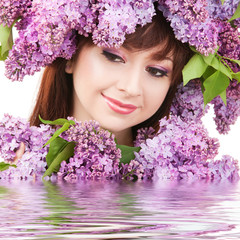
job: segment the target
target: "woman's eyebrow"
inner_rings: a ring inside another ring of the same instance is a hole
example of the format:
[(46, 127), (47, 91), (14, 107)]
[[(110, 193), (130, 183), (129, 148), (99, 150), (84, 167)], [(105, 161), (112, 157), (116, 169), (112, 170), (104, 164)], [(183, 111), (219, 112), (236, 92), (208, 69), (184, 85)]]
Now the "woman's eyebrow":
[(173, 59), (172, 58), (168, 56), (164, 56), (161, 54), (154, 52), (156, 53), (152, 53), (149, 57), (149, 59), (160, 61), (161, 59), (161, 61), (166, 60), (173, 62)]

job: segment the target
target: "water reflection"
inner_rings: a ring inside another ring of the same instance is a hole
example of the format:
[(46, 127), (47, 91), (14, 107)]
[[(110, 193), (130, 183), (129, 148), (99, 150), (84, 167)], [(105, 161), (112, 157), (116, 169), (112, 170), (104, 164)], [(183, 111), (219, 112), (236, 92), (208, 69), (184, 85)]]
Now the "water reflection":
[(239, 198), (240, 188), (240, 183), (222, 182), (215, 183), (201, 182), (192, 183), (168, 181), (155, 183), (149, 182), (133, 182), (87, 181), (74, 184), (67, 183), (35, 182), (20, 182), (12, 183), (0, 182), (0, 204), (1, 208), (0, 215), (1, 219), (0, 226), (0, 239), (96, 239), (225, 239), (240, 239), (240, 202)]

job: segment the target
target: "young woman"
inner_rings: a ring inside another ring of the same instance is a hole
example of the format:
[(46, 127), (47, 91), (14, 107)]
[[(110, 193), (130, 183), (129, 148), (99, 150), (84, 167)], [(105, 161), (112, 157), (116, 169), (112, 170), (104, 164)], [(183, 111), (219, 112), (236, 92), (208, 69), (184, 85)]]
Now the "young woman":
[[(182, 80), (182, 70), (192, 55), (188, 44), (196, 48), (196, 53), (188, 68), (198, 61), (199, 65), (188, 80), (201, 77), (213, 79), (212, 83), (217, 83), (215, 77), (221, 75), (226, 81), (219, 88), (203, 81), (204, 93), (211, 100), (214, 94), (208, 92), (214, 88), (223, 93), (228, 77), (238, 75), (226, 68), (219, 57), (212, 55), (215, 61), (208, 61), (201, 54), (207, 56), (219, 47), (218, 55), (235, 59), (239, 52), (225, 52), (224, 43), (228, 43), (234, 32), (228, 20), (233, 14), (235, 10), (221, 22), (217, 12), (223, 5), (209, 8), (206, 1), (197, 1), (194, 5), (179, 1), (175, 4), (170, 1), (110, 1), (106, 0), (96, 1), (33, 1), (27, 0), (29, 5), (21, 3), (22, 8), (5, 10), (8, 4), (4, 4), (2, 17), (5, 22), (11, 12), (13, 21), (20, 15), (23, 19), (16, 23), (20, 37), (16, 42), (6, 61), (7, 76), (14, 80), (21, 80), (25, 75), (34, 73), (43, 66), (47, 66), (43, 75), (36, 104), (30, 119), (30, 124), (37, 127), (40, 123), (39, 116), (48, 121), (73, 116), (77, 121), (96, 120), (102, 128), (107, 129), (114, 133), (118, 144), (132, 146), (136, 138), (135, 146), (141, 145), (141, 149), (134, 160), (119, 170), (120, 155), (110, 153), (110, 149), (106, 156), (98, 154), (106, 148), (105, 141), (98, 146), (99, 142), (95, 138), (93, 142), (97, 144), (97, 155), (86, 142), (90, 142), (88, 132), (82, 143), (78, 138), (86, 135), (80, 134), (77, 127), (73, 127), (73, 137), (68, 138), (68, 145), (64, 142), (65, 150), (75, 144), (73, 158), (69, 159), (69, 163), (62, 162), (61, 174), (83, 174), (91, 176), (121, 172), (124, 176), (128, 176), (136, 170), (136, 175), (141, 178), (152, 178), (154, 174), (161, 177), (172, 178), (212, 178), (222, 172), (221, 168), (232, 169), (228, 172), (234, 176), (238, 169), (231, 158), (224, 158), (222, 162), (208, 164), (206, 161), (215, 157), (219, 145), (214, 139), (210, 139), (202, 126), (187, 120), (186, 113), (173, 115), (170, 119), (161, 119), (161, 130), (153, 138), (149, 138), (143, 143), (136, 130), (152, 126), (157, 133), (160, 119), (168, 115), (178, 85)], [(16, 158), (27, 157), (22, 143), (16, 154)], [(184, 92), (182, 109), (196, 116), (193, 109), (185, 104)], [(199, 99), (202, 103), (201, 85), (195, 84), (201, 95), (193, 104), (199, 110)], [(114, 140), (107, 130), (107, 139), (112, 138), (113, 145), (119, 152)], [(33, 158), (27, 160), (32, 163), (39, 154), (38, 149)], [(39, 162), (46, 166), (45, 158), (41, 158)], [(207, 64), (215, 62), (219, 63), (209, 68)], [(29, 148), (28, 138), (25, 142), (27, 153)], [(31, 145), (43, 145), (39, 141)], [(8, 26), (15, 23), (11, 21), (7, 21)], [(231, 9), (237, 9), (235, 2)], [(23, 139), (19, 138), (17, 148)], [(114, 43), (120, 47), (110, 47)], [(186, 101), (191, 104), (192, 97)], [(116, 161), (110, 159), (114, 154)], [(229, 12), (228, 6), (223, 12)], [(148, 135), (144, 130), (140, 134)], [(103, 165), (108, 169), (103, 172)], [(90, 131), (91, 137), (96, 133)], [(231, 35), (225, 34), (226, 29)], [(53, 133), (47, 132), (48, 137)], [(167, 22), (165, 16), (171, 23)], [(178, 96), (177, 101), (182, 97)], [(115, 169), (112, 173), (111, 168)]]
[(64, 59), (58, 59), (45, 69), (36, 104), (30, 120), (32, 125), (39, 125), (39, 115), (45, 119), (52, 120), (72, 116), (81, 121), (92, 119), (98, 121), (102, 127), (111, 131), (114, 133), (119, 144), (132, 145), (138, 128), (152, 126), (157, 130), (159, 120), (168, 114), (177, 86), (182, 80), (181, 73), (184, 66), (189, 59), (191, 55), (189, 48), (175, 38), (174, 34), (168, 22), (166, 21), (161, 12), (158, 11), (152, 22), (142, 27), (138, 27), (134, 33), (127, 36), (123, 45), (119, 48), (113, 48), (99, 47), (93, 44), (91, 37), (86, 38), (79, 35), (78, 44), (78, 50), (72, 59), (68, 61)]

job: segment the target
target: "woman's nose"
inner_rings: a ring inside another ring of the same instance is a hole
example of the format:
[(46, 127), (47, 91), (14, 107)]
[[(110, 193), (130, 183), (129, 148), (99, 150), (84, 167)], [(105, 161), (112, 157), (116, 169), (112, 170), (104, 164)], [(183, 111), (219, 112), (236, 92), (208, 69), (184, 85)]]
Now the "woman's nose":
[(123, 91), (128, 95), (131, 96), (140, 96), (142, 93), (142, 76), (143, 78), (141, 71), (136, 69), (132, 69), (128, 71), (119, 76), (117, 86), (118, 90)]

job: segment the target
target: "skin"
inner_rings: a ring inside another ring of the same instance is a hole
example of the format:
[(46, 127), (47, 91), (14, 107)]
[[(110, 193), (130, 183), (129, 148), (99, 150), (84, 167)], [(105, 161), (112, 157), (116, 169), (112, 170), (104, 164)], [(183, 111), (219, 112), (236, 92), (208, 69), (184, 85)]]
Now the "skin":
[[(172, 73), (173, 63), (171, 57), (166, 56), (163, 60), (156, 60), (156, 55), (161, 45), (151, 49), (142, 51), (131, 51), (121, 47), (119, 49), (111, 48), (100, 48), (94, 45), (92, 46), (84, 46), (75, 62), (68, 61), (65, 71), (73, 75), (73, 83), (74, 87), (73, 98), (73, 116), (79, 121), (83, 121), (92, 119), (98, 121), (102, 127), (107, 129), (114, 133), (119, 144), (132, 145), (133, 141), (131, 127), (144, 121), (153, 115), (159, 108), (164, 100), (170, 86)], [(119, 107), (119, 102), (122, 104), (127, 104), (127, 107), (120, 105)], [(128, 105), (131, 106), (129, 111)], [(118, 101), (116, 105), (114, 101)]]

